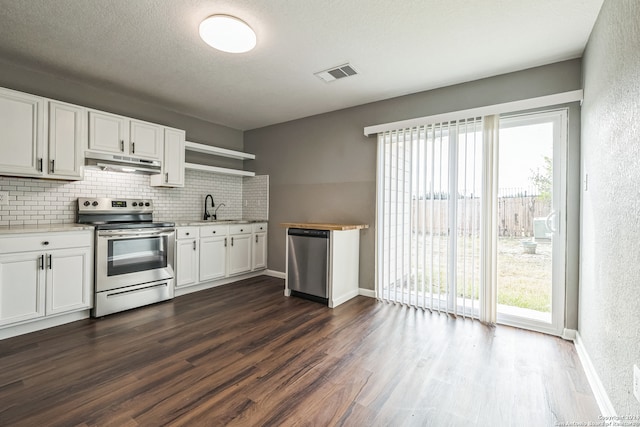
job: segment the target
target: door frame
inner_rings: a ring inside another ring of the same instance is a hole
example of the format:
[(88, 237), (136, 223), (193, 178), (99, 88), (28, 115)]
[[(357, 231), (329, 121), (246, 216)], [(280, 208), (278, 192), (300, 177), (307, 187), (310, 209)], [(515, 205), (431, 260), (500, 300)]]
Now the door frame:
[[(567, 266), (567, 212), (568, 208), (567, 191), (568, 147), (568, 108), (500, 116), (500, 125), (514, 123), (510, 126), (542, 123), (551, 121), (554, 125), (552, 210), (557, 211), (554, 220), (556, 231), (552, 236), (553, 241), (552, 264), (551, 323), (498, 312), (497, 317), (497, 323), (520, 328), (559, 336), (563, 335), (565, 327), (566, 272)], [(497, 258), (497, 253), (493, 255)]]

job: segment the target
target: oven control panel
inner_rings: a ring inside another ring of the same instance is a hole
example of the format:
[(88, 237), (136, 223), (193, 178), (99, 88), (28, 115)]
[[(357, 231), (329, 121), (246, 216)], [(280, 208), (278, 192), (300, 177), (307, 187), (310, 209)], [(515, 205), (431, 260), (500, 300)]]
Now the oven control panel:
[(153, 211), (153, 204), (152, 200), (146, 199), (96, 198), (82, 198), (78, 198), (78, 212), (108, 212), (113, 213), (117, 212), (128, 213), (147, 213)]

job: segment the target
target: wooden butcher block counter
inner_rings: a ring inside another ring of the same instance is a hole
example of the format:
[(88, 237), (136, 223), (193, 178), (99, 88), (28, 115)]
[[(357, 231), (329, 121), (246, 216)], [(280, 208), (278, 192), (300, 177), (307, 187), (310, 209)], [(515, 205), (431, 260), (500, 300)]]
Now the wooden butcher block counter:
[(289, 223), (281, 223), (281, 226), (289, 228), (297, 228), (319, 230), (339, 231), (352, 230), (356, 230), (365, 229), (370, 226), (366, 224), (344, 224), (322, 223), (297, 223), (291, 222)]

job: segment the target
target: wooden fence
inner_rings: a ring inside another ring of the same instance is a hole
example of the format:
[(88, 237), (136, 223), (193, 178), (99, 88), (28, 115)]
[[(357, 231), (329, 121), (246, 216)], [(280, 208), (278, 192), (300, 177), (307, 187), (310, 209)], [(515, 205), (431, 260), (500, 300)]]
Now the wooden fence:
[[(550, 201), (536, 195), (532, 196), (522, 192), (510, 193), (501, 191), (498, 200), (498, 220), (499, 236), (518, 237), (530, 237), (534, 235), (534, 219), (544, 219), (551, 211)], [(433, 234), (448, 235), (449, 200), (444, 199), (426, 200), (422, 199), (418, 200), (413, 199), (412, 204), (412, 231), (422, 233), (430, 228), (433, 216)], [(481, 206), (481, 198), (459, 198), (457, 205), (458, 227), (458, 235), (469, 234), (479, 234)]]

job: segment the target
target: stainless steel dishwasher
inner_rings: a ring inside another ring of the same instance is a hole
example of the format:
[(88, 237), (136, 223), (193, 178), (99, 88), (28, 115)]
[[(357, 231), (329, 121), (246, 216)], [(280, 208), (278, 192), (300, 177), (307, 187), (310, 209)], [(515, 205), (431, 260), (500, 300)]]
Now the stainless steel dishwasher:
[(327, 304), (328, 300), (328, 263), (330, 231), (290, 228), (288, 232), (288, 270), (287, 274), (288, 286), (292, 295)]

